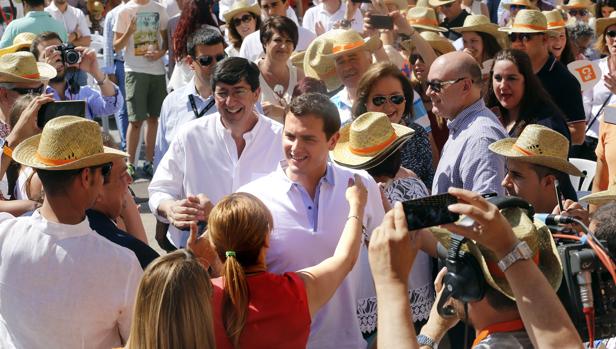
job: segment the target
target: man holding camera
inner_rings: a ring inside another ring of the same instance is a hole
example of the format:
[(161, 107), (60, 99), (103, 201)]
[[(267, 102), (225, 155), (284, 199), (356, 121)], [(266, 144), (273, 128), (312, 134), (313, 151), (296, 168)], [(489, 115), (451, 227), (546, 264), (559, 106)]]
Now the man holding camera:
[[(108, 77), (99, 69), (95, 51), (82, 47), (72, 47), (72, 45), (65, 45), (56, 32), (43, 32), (33, 42), (31, 48), (32, 52), (38, 60), (52, 65), (57, 71), (57, 76), (50, 80), (47, 92), (53, 94), (54, 100), (86, 100), (86, 116), (90, 119), (114, 114), (123, 106), (123, 100), (118, 87), (110, 81)], [(73, 69), (77, 68), (93, 76), (100, 88), (99, 92), (87, 86), (78, 86), (76, 81), (66, 79), (65, 75), (68, 68)]]

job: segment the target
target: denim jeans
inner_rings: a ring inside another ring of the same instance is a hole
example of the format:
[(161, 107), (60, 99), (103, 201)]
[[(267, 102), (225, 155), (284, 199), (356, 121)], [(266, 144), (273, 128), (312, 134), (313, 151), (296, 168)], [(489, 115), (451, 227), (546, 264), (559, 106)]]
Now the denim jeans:
[(122, 95), (124, 99), (124, 103), (122, 109), (114, 115), (115, 117), (116, 124), (120, 133), (121, 143), (121, 149), (126, 149), (126, 136), (128, 125), (128, 118), (126, 102), (125, 95), (126, 97), (125, 88), (125, 79), (124, 62), (119, 60), (115, 60), (115, 74), (118, 82), (118, 86)]

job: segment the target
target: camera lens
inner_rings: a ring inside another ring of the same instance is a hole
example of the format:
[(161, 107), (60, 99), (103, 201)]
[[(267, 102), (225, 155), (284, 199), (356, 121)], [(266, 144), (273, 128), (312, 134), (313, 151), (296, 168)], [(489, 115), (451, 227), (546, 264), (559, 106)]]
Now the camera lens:
[(70, 65), (78, 63), (80, 58), (80, 54), (76, 51), (73, 49), (66, 49), (64, 53), (65, 62)]

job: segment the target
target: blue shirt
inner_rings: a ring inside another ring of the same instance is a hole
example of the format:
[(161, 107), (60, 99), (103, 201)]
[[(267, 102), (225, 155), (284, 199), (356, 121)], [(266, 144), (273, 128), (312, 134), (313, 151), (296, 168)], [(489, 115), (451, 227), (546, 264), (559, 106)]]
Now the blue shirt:
[(337, 108), (339, 112), (341, 123), (343, 125), (352, 121), (352, 104), (348, 97), (348, 93), (346, 87), (345, 87), (335, 95), (330, 98), (330, 100)]
[(313, 232), (316, 232), (318, 227), (318, 217), (319, 199), (321, 186), (324, 182), (334, 187), (335, 184), (333, 171), (329, 162), (326, 168), (326, 172), (324, 176), (320, 179), (316, 187), (314, 201), (304, 187), (300, 184), (295, 182), (291, 183), (293, 187), (298, 190), (305, 207), (309, 224)]
[(432, 195), (446, 193), (449, 187), (457, 187), (481, 193), (490, 193), (494, 192), (500, 195), (504, 195), (504, 190), (501, 184), (505, 174), (505, 158), (490, 151), (487, 147), (492, 143), (508, 136), (506, 131), (498, 119), (485, 105), (483, 99), (479, 99), (461, 112), (452, 120), (448, 122), (449, 136), (443, 148), (440, 160), (434, 178), (432, 189)]
[[(70, 94), (68, 84), (65, 93), (66, 100), (86, 100), (86, 117), (91, 120), (95, 117), (99, 117), (113, 115), (123, 107), (123, 99), (118, 87), (114, 85), (116, 93), (114, 96), (102, 96), (99, 91), (93, 89), (87, 86), (81, 86), (77, 94)], [(57, 91), (52, 87), (48, 86), (45, 93), (52, 93), (54, 100), (61, 100), (61, 99)]]
[(104, 63), (101, 69), (104, 73), (109, 74), (115, 74), (115, 65), (114, 61), (119, 60), (123, 61), (123, 51), (115, 52), (113, 48), (113, 44), (114, 36), (113, 28), (118, 16), (122, 6), (122, 3), (110, 11), (105, 17), (103, 35), (104, 40), (103, 55), (103, 61)]
[(48, 13), (44, 11), (30, 11), (22, 18), (12, 21), (6, 28), (0, 40), (0, 47), (4, 48), (12, 45), (14, 37), (20, 33), (29, 32), (38, 35), (43, 32), (50, 31), (55, 32), (59, 35), (63, 42), (67, 42), (68, 38), (66, 30), (63, 23), (55, 19)]

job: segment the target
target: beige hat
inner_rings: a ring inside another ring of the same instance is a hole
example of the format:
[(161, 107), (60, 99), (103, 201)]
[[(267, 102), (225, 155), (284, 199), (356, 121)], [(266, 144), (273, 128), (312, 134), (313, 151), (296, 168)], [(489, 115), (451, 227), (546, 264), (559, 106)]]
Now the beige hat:
[(307, 48), (303, 57), (303, 68), (305, 76), (324, 81), (328, 91), (333, 91), (342, 85), (342, 84), (336, 72), (334, 59), (332, 59), (329, 55), (332, 51), (333, 44), (332, 37), (337, 30), (332, 30), (321, 35), (314, 39)]
[(546, 11), (542, 11), (542, 12), (546, 18), (547, 22), (548, 29), (552, 30), (564, 28), (567, 24), (567, 23), (564, 19), (560, 10), (554, 9), (556, 10)]
[(601, 191), (589, 194), (579, 199), (580, 202), (586, 202), (593, 205), (603, 205), (612, 201), (616, 201), (616, 175), (612, 182), (608, 187), (608, 189)]
[(465, 18), (464, 23), (462, 27), (455, 27), (450, 29), (460, 33), (467, 32), (482, 32), (490, 35), (494, 37), (499, 42), (503, 40), (506, 35), (498, 30), (499, 26), (495, 24), (490, 22), (490, 20), (487, 16), (483, 15), (470, 15)]
[(45, 82), (55, 77), (57, 73), (55, 69), (47, 63), (37, 62), (32, 53), (23, 51), (18, 51), (20, 52), (8, 53), (0, 56), (0, 82), (6, 83), (39, 82)]
[(37, 36), (33, 33), (27, 32), (23, 32), (15, 36), (13, 40), (13, 45), (0, 49), (0, 56), (8, 53), (12, 53), (24, 49), (29, 49), (31, 44)]
[(224, 21), (229, 25), (233, 17), (240, 13), (244, 12), (248, 12), (253, 14), (258, 17), (261, 16), (261, 10), (257, 2), (251, 6), (247, 0), (236, 0), (231, 8), (223, 14)]
[(589, 0), (571, 0), (565, 5), (560, 5), (560, 8), (563, 9), (567, 10), (572, 9), (590, 9), (593, 5), (593, 3)]
[(518, 138), (508, 138), (497, 141), (491, 144), (488, 148), (492, 151), (508, 158), (531, 163), (554, 169), (571, 175), (578, 176), (582, 175), (581, 171), (574, 165), (568, 161), (569, 141), (561, 134), (547, 127), (536, 124), (531, 124), (526, 126)]
[[(383, 160), (390, 154), (401, 147), (405, 141), (413, 135), (415, 131), (408, 127), (392, 123), (385, 113), (375, 112), (368, 112), (361, 115), (351, 123), (342, 127), (340, 131), (340, 137), (332, 153), (332, 157), (335, 162), (347, 167), (368, 169), (375, 166)], [(379, 158), (381, 161), (374, 161)]]
[(548, 31), (547, 24), (547, 20), (545, 16), (541, 12), (537, 10), (533, 10), (523, 9), (518, 12), (515, 18), (511, 27), (505, 27), (499, 28), (499, 31), (508, 32), (531, 33), (543, 33)]
[(425, 7), (415, 7), (407, 10), (407, 21), (413, 28), (431, 31), (443, 32), (447, 32), (447, 29), (439, 26), (438, 25), (437, 17), (434, 9)]
[(303, 70), (304, 70), (303, 67), (304, 59), (306, 51), (296, 51), (291, 54), (290, 59), (292, 65)]
[[(500, 211), (511, 225), (514, 233), (519, 240), (526, 242), (533, 253), (532, 261), (539, 267), (553, 289), (557, 290), (561, 283), (563, 273), (562, 266), (556, 246), (549, 229), (539, 220), (531, 221), (525, 210), (518, 208), (508, 208)], [(490, 250), (471, 240), (467, 240), (462, 246), (462, 250), (471, 253), (480, 265), (486, 281), (489, 285), (511, 299), (515, 299), (514, 294), (503, 273), (498, 266), (498, 257)], [(452, 233), (444, 229), (438, 228), (429, 228), (435, 237), (444, 247), (449, 248)]]
[(455, 2), (457, 0), (429, 0), (429, 5), (435, 8), (448, 4)]
[(401, 13), (404, 13), (408, 8), (408, 1), (406, 0), (384, 0), (384, 4), (392, 4), (396, 6)]
[[(425, 41), (429, 43), (432, 48), (437, 51), (437, 55), (441, 55), (447, 53), (455, 51), (455, 47), (453, 45), (448, 39), (434, 32), (426, 31), (419, 34)], [(414, 49), (414, 45), (411, 40), (406, 40), (400, 43), (402, 47), (410, 52)]]
[(20, 143), (14, 150), (12, 155), (14, 160), (19, 163), (36, 169), (53, 170), (68, 170), (85, 168), (105, 164), (117, 158), (126, 158), (128, 154), (112, 148), (104, 147), (100, 127), (96, 122), (74, 116), (62, 116), (50, 120), (43, 129), (42, 133), (29, 138)]
[(377, 49), (381, 43), (378, 36), (372, 36), (365, 38), (355, 31), (351, 29), (337, 29), (329, 32), (328, 36), (331, 40), (332, 44), (331, 49), (331, 53), (327, 54), (330, 58), (335, 58), (345, 54), (351, 53), (362, 49), (366, 49), (371, 52)]
[(413, 7), (418, 7), (431, 8), (428, 0), (417, 0), (415, 6)]
[(596, 36), (603, 35), (606, 29), (607, 28), (612, 25), (616, 24), (616, 11), (614, 11), (610, 13), (609, 17), (605, 18), (600, 18), (596, 20), (595, 25), (595, 32)]
[(536, 9), (536, 7), (528, 0), (512, 0), (512, 1), (505, 3), (503, 3), (502, 7), (508, 10), (510, 9), (511, 5), (521, 6), (525, 6), (527, 10), (528, 9)]

